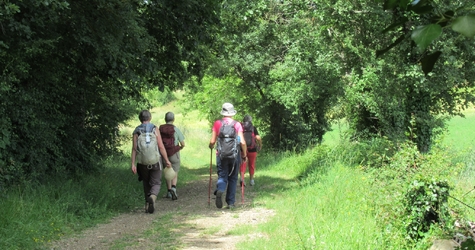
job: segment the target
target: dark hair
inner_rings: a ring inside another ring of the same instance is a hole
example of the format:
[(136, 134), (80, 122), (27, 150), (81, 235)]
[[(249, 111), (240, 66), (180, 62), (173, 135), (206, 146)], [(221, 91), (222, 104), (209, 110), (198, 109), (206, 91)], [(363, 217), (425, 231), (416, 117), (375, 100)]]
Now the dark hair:
[(140, 122), (149, 121), (151, 120), (151, 113), (147, 110), (142, 110), (139, 115), (139, 118)]
[(252, 122), (252, 117), (249, 115), (245, 115), (243, 119), (243, 122)]
[(165, 115), (165, 122), (168, 122), (166, 123), (173, 121), (174, 121), (174, 113), (170, 112), (167, 112)]

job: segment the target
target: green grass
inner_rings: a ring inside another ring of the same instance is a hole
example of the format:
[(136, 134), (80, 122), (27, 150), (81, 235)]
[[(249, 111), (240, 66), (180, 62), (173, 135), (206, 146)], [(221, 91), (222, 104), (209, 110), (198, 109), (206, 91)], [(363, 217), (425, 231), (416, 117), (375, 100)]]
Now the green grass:
[(135, 184), (128, 170), (128, 165), (124, 158), (119, 157), (112, 159), (105, 160), (106, 167), (100, 172), (90, 175), (64, 180), (60, 178), (47, 180), (42, 186), (20, 186), (9, 190), (4, 196), (0, 204), (2, 228), (0, 232), (0, 249), (31, 249), (55, 239), (92, 226), (98, 223), (105, 222), (110, 217), (130, 210), (136, 201), (133, 197), (139, 196), (139, 190), (134, 188)]
[[(389, 195), (376, 187), (385, 183), (375, 181), (373, 175), (357, 164), (358, 152), (351, 151), (352, 147), (347, 145), (348, 151), (336, 150), (340, 143), (339, 128), (324, 137), (324, 145), (299, 153), (262, 151), (257, 160), (256, 180), (251, 207), (273, 210), (275, 214), (265, 223), (253, 226), (243, 225), (233, 229), (229, 234), (244, 235), (264, 235), (236, 245), (241, 249), (400, 249), (405, 242), (396, 208), (401, 207), (397, 194)], [(103, 161), (104, 169), (96, 173), (65, 180), (61, 178), (46, 180), (42, 186), (23, 186), (13, 187), (1, 193), (0, 214), (0, 249), (38, 249), (53, 240), (79, 232), (96, 224), (106, 222), (112, 217), (143, 205), (142, 185), (130, 171), (130, 142), (123, 146), (124, 156), (114, 156)], [(186, 145), (182, 155), (182, 168), (180, 172), (179, 185), (204, 177), (200, 173), (209, 168), (210, 159), (215, 160), (207, 145), (209, 140), (211, 124), (201, 119), (197, 112), (184, 113), (179, 92), (177, 101), (152, 110), (152, 122), (158, 125), (163, 123), (165, 112), (174, 111), (177, 125), (184, 132)], [(468, 204), (473, 204), (474, 191), (470, 193), (475, 183), (475, 159), (472, 147), (475, 137), (471, 126), (475, 120), (474, 110), (466, 112), (466, 118), (455, 118), (450, 121), (448, 133), (441, 145), (447, 147), (446, 154), (439, 157), (449, 156), (455, 169), (462, 169), (450, 178), (453, 189), (450, 193)], [(178, 249), (184, 247), (173, 241), (172, 235), (179, 233), (179, 228), (189, 226), (185, 224), (174, 225), (172, 215), (166, 214), (145, 233), (144, 237), (157, 243), (157, 248)], [(454, 200), (449, 200), (451, 206), (464, 216), (473, 219), (474, 212)], [(121, 132), (130, 139), (133, 128), (139, 124), (138, 118), (134, 117), (123, 126)], [(129, 240), (130, 234), (114, 243), (113, 249), (124, 249), (132, 246)], [(399, 183), (387, 181), (386, 190)], [(220, 228), (211, 228), (203, 234), (212, 234)], [(159, 232), (163, 237), (159, 238), (154, 235)], [(441, 174), (449, 175), (450, 171)]]
[(470, 108), (464, 112), (465, 117), (455, 117), (451, 119), (448, 123), (448, 132), (445, 136), (443, 140), (443, 144), (449, 147), (455, 151), (467, 151), (472, 150), (475, 143), (475, 133), (471, 132), (473, 131), (475, 116), (475, 108)]
[[(342, 165), (336, 162), (326, 161), (320, 149), (316, 148), (300, 155), (286, 155), (280, 159), (272, 155), (262, 156), (256, 181), (258, 181), (260, 186), (259, 195), (254, 201), (258, 205), (274, 210), (276, 214), (270, 221), (257, 227), (257, 229), (244, 226), (234, 231), (244, 234), (262, 234), (267, 236), (259, 239), (238, 244), (238, 249), (399, 249), (398, 242), (386, 242), (382, 236), (381, 229), (375, 220), (376, 212), (374, 208), (375, 202), (370, 195), (371, 186), (367, 175), (360, 170)], [(314, 171), (307, 171), (313, 167)]]

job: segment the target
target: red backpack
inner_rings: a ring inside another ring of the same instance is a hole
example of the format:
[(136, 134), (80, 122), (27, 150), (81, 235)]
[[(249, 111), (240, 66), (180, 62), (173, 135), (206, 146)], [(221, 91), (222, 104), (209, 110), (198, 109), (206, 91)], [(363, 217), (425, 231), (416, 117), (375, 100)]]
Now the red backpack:
[(175, 132), (174, 125), (170, 124), (162, 124), (164, 125), (160, 125), (159, 129), (163, 143), (167, 153), (167, 156), (171, 156), (178, 152), (181, 148), (177, 145), (175, 145), (175, 135), (174, 137)]

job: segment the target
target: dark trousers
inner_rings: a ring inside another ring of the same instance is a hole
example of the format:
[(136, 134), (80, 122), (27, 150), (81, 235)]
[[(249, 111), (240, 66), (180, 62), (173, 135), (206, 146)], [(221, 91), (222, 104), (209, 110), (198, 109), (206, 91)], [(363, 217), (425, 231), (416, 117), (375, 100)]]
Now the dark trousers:
[(222, 192), (226, 191), (226, 203), (229, 205), (234, 205), (235, 201), (236, 188), (238, 177), (240, 166), (240, 161), (237, 159), (222, 159), (218, 156), (216, 157), (217, 165), (218, 180), (217, 183), (217, 190)]
[(155, 167), (151, 167), (146, 165), (138, 164), (137, 165), (137, 170), (138, 174), (142, 180), (143, 184), (144, 193), (145, 201), (149, 195), (158, 195), (161, 185), (161, 179), (162, 171), (158, 163)]

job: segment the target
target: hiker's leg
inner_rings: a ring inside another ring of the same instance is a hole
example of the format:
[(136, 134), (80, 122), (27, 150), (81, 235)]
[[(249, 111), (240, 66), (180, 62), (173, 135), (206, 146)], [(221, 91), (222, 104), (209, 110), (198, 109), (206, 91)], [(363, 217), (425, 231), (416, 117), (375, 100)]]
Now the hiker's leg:
[(228, 183), (226, 195), (226, 203), (229, 205), (234, 205), (235, 201), (236, 187), (238, 178), (239, 170), (239, 166), (237, 163), (241, 161), (234, 161), (234, 163), (230, 166), (228, 178)]
[(137, 170), (142, 178), (144, 194), (145, 201), (149, 195), (150, 190), (150, 186), (149, 182), (150, 178), (149, 172), (146, 165), (137, 164)]
[(169, 159), (172, 164), (172, 168), (173, 168), (176, 174), (175, 178), (171, 181), (171, 185), (174, 186), (178, 185), (177, 184), (178, 175), (180, 168), (181, 161), (180, 160), (180, 153), (178, 150), (178, 152), (171, 156)]
[[(218, 178), (219, 178), (220, 171), (221, 167), (221, 161), (218, 155), (216, 155), (216, 166)], [(214, 192), (215, 196), (218, 189), (217, 182), (216, 183), (216, 188)]]
[(177, 192), (177, 188), (176, 188), (179, 170), (180, 170), (180, 152), (176, 152), (176, 153), (168, 157), (170, 161), (172, 164), (172, 168), (176, 174), (175, 173), (175, 177), (171, 180), (167, 180), (168, 188), (168, 192), (171, 196), (172, 200), (176, 200), (178, 199)]
[(149, 195), (153, 195), (157, 196), (160, 190), (161, 186), (161, 180), (162, 170), (159, 169), (161, 168), (155, 168), (148, 171), (150, 178), (149, 180), (150, 190), (148, 194)]
[(250, 175), (250, 179), (254, 179), (255, 168), (255, 164), (257, 156), (257, 152), (248, 152), (247, 157), (248, 155), (249, 171)]
[(234, 160), (232, 159), (220, 159), (218, 160), (219, 157), (217, 157), (217, 163), (219, 160), (219, 164), (217, 165), (218, 169), (218, 171), (217, 190), (220, 191), (224, 192), (228, 183), (228, 169), (230, 169), (229, 165), (231, 165), (231, 167)]

